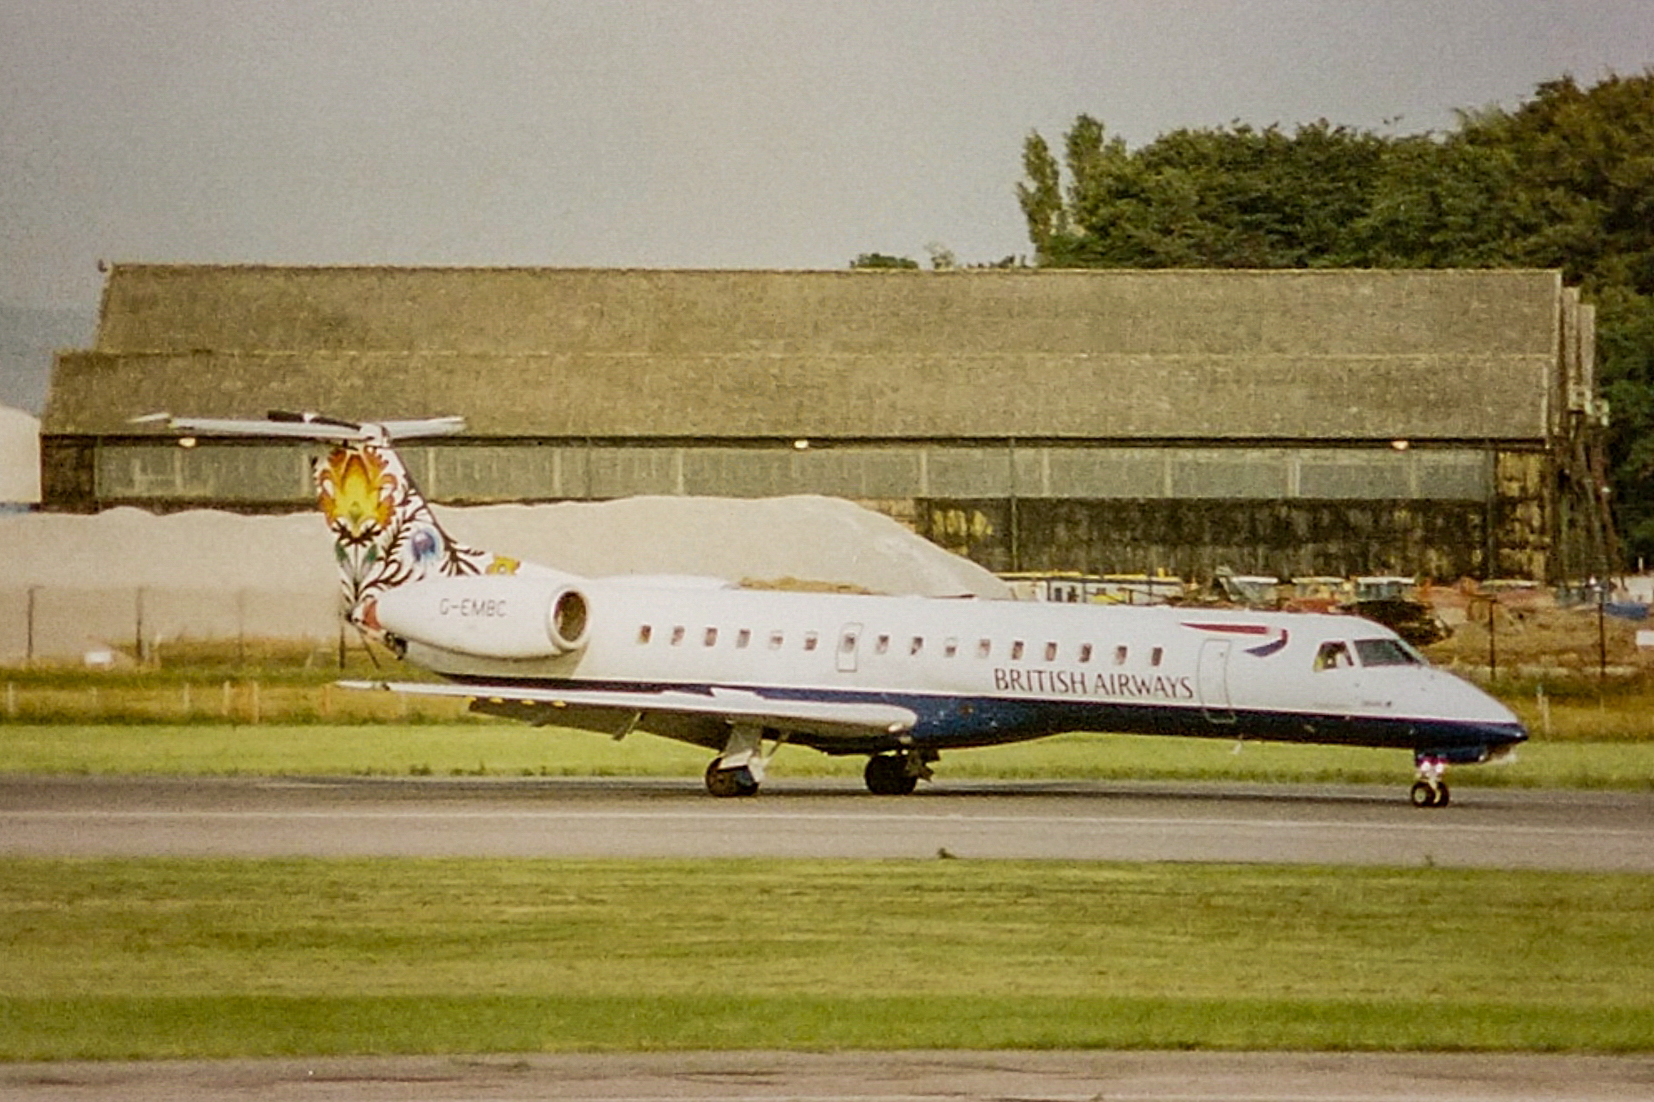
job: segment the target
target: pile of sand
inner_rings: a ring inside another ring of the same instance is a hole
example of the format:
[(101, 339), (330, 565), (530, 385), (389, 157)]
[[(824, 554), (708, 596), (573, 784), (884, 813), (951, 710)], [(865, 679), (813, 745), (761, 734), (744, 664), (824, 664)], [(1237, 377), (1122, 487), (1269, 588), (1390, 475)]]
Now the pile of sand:
[[(256, 518), (210, 510), (160, 516), (124, 507), (93, 516), (36, 513), (0, 517), (0, 661), (15, 659), (31, 647), (36, 657), (76, 654), (103, 643), (132, 644), (137, 638), (328, 637), (337, 631), (337, 583), (330, 537), (316, 512)], [(1009, 591), (993, 574), (916, 536), (889, 518), (840, 499), (806, 497), (754, 500), (654, 497), (595, 503), (436, 509), (443, 526), (461, 543), (582, 575), (687, 574), (764, 582), (787, 578), (878, 593), (1005, 598)]]

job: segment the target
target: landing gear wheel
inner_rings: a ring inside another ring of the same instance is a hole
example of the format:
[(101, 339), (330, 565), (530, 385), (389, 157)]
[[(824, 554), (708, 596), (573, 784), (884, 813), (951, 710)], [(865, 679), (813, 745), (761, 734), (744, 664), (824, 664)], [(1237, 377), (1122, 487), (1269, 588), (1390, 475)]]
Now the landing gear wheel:
[(1434, 783), (1421, 780), (1415, 782), (1410, 791), (1410, 799), (1413, 806), (1419, 808), (1446, 807), (1450, 803), (1451, 793), (1447, 783), (1439, 781)]
[(883, 754), (870, 757), (864, 772), (864, 780), (869, 792), (878, 795), (908, 795), (914, 791), (919, 778), (911, 772), (904, 757), (899, 754)]
[(1448, 806), (1451, 795), (1444, 776), (1449, 763), (1446, 754), (1428, 751), (1415, 751), (1414, 761), (1417, 778), (1410, 791), (1410, 801), (1415, 808), (1435, 808)]
[(742, 767), (730, 769), (719, 768), (719, 759), (715, 759), (708, 766), (705, 776), (705, 784), (710, 794), (719, 798), (748, 797), (756, 795), (759, 789), (759, 784), (748, 768)]

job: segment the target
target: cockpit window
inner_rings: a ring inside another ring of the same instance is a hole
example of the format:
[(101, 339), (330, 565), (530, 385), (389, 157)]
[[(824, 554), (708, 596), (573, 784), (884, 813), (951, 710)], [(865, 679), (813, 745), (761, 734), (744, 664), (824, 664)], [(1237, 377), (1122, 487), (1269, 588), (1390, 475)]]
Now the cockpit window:
[(1424, 659), (1417, 651), (1400, 640), (1394, 639), (1369, 639), (1355, 641), (1354, 645), (1361, 664), (1365, 667), (1416, 665), (1424, 665)]
[(1340, 668), (1350, 668), (1354, 666), (1354, 661), (1347, 643), (1340, 641), (1323, 642), (1317, 652), (1314, 662), (1314, 670), (1318, 672)]

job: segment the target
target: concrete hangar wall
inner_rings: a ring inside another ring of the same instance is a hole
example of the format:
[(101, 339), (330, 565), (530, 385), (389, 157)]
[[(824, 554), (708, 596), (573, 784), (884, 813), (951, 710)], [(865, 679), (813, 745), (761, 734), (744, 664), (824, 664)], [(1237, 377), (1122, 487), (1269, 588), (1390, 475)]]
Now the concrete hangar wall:
[(1589, 313), (1553, 271), (1182, 271), (808, 272), (121, 266), (109, 274), (94, 348), (59, 355), (42, 428), (44, 508), (85, 512), (123, 503), (167, 510), (208, 504), (260, 511), (291, 508), (309, 498), (306, 452), (287, 443), (205, 440), (191, 450), (130, 418), (154, 411), (253, 418), (272, 408), (317, 409), (357, 420), (462, 413), (466, 435), (406, 449), (426, 492), (440, 501), (560, 500), (650, 494), (761, 496), (812, 492), (861, 500), (993, 569), (1158, 570), (1204, 578), (1223, 565), (1243, 572), (1557, 576), (1571, 569), (1555, 456), (1591, 395)]

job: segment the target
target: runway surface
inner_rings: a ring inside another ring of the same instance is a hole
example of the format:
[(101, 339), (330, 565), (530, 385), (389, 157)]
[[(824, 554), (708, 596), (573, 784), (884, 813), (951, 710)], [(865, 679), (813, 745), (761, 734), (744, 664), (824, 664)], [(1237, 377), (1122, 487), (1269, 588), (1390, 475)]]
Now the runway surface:
[(907, 797), (873, 797), (847, 782), (782, 782), (752, 800), (714, 800), (694, 781), (571, 780), (0, 778), (0, 856), (376, 856), (924, 858), (928, 857), (1316, 863), (1654, 872), (1654, 794), (1461, 789), (1448, 809), (1414, 810), (1399, 789), (1334, 786), (1253, 786), (1178, 784), (956, 782)]
[(583, 1102), (671, 1102), (725, 1099), (740, 1102), (955, 1102), (980, 1099), (1069, 1102), (1480, 1102), (1531, 1100), (1550, 1102), (1646, 1102), (1654, 1088), (1654, 1059), (1518, 1055), (1444, 1055), (1050, 1052), (775, 1053), (737, 1052), (602, 1056), (452, 1057), (242, 1061), (211, 1063), (0, 1065), (0, 1102), (74, 1102), (113, 1099), (195, 1102), (232, 1098), (258, 1102), (347, 1098), (353, 1102), (439, 1102), (556, 1099)]

